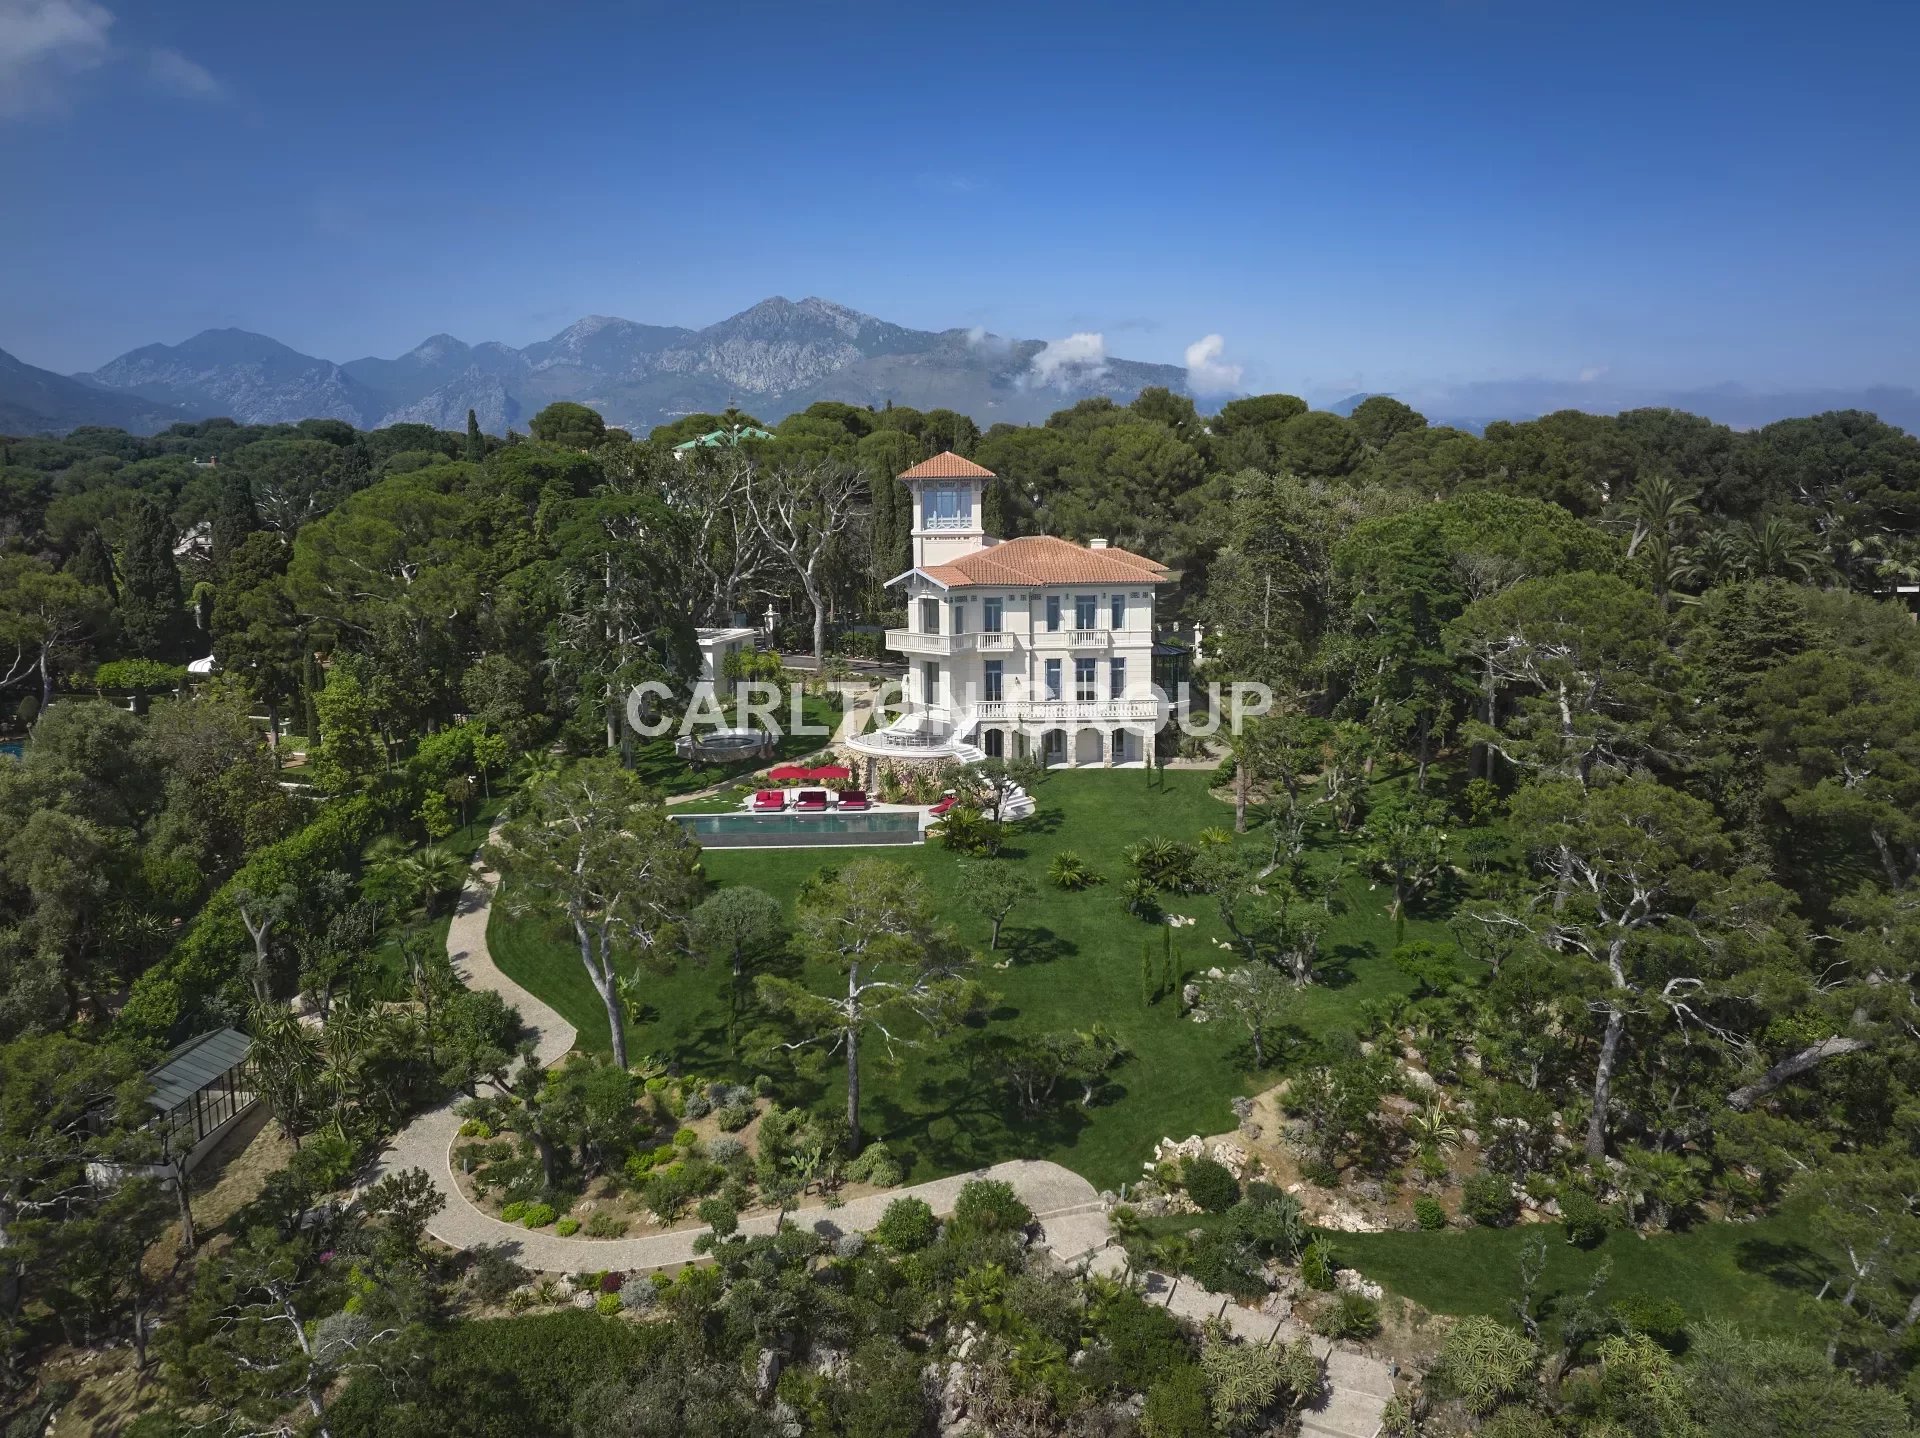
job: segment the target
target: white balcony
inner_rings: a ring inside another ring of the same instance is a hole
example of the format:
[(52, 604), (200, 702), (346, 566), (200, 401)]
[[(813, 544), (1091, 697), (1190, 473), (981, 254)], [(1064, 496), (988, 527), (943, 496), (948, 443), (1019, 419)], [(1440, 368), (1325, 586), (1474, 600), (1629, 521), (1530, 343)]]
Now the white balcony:
[(1065, 628), (1051, 631), (1041, 630), (1034, 635), (1033, 646), (1040, 649), (1104, 650), (1114, 647), (1116, 632), (1124, 639), (1134, 631), (1117, 631), (1096, 628), (1092, 629)]
[(1156, 722), (1162, 717), (1157, 700), (1145, 699), (1075, 700), (1016, 699), (983, 701), (975, 706), (973, 714), (977, 723), (1029, 723), (1054, 725)]
[(972, 651), (979, 636), (970, 634), (946, 634), (921, 632), (908, 629), (888, 629), (884, 635), (887, 649), (900, 653), (947, 656)]

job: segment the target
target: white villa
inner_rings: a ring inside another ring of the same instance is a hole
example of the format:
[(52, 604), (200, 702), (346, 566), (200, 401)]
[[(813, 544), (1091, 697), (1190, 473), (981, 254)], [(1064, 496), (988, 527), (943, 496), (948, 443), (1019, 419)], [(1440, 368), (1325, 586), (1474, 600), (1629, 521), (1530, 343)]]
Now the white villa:
[(1034, 757), (1050, 766), (1144, 766), (1161, 716), (1153, 688), (1155, 586), (1168, 582), (1166, 566), (1096, 539), (1085, 546), (1047, 535), (1000, 540), (986, 536), (980, 522), (983, 492), (993, 473), (949, 451), (903, 472), (914, 503), (913, 568), (887, 582), (906, 591), (909, 625), (886, 633), (887, 647), (908, 661), (903, 714), (887, 727), (847, 742), (866, 756), (896, 758)]

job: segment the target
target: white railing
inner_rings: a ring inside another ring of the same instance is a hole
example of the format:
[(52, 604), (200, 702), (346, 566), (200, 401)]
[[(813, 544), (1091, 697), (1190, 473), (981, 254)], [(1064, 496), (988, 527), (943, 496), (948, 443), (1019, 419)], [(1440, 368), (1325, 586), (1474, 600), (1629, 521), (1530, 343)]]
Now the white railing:
[(951, 634), (929, 633), (905, 629), (890, 629), (885, 632), (886, 647), (897, 652), (942, 655), (950, 655), (968, 651), (974, 647), (974, 641), (982, 636), (971, 634)]
[(1150, 699), (1091, 700), (1027, 700), (982, 701), (970, 712), (974, 722), (1093, 723), (1159, 720), (1160, 711), (1157, 701)]

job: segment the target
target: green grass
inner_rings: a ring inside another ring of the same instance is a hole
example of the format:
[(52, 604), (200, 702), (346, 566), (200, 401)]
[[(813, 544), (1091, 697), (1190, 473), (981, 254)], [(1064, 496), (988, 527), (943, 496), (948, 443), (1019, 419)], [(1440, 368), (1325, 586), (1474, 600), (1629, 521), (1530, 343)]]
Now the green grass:
[[(864, 1128), (912, 1158), (916, 1180), (1017, 1156), (1053, 1158), (1106, 1187), (1137, 1177), (1157, 1138), (1232, 1129), (1231, 1096), (1264, 1087), (1272, 1075), (1250, 1076), (1245, 1039), (1226, 1027), (1182, 1020), (1175, 990), (1150, 1007), (1142, 1001), (1142, 947), (1158, 970), (1168, 929), (1127, 915), (1118, 893), (1124, 847), (1151, 834), (1191, 840), (1205, 827), (1231, 826), (1231, 809), (1208, 793), (1209, 773), (1101, 771), (1053, 774), (1035, 790), (1040, 811), (1011, 842), (1002, 862), (1020, 865), (1040, 892), (1010, 919), (998, 956), (1012, 964), (983, 974), (996, 997), (988, 1022), (887, 1063), (874, 1042), (864, 1072)], [(770, 1071), (783, 1098), (834, 1110), (845, 1102), (838, 1063), (796, 1067), (763, 1052), (736, 1063), (728, 1053), (726, 986), (719, 972), (688, 966), (649, 983), (648, 1009), (629, 1029), (630, 1048), (714, 1077)], [(1020, 1114), (1000, 1083), (990, 1044), (1000, 1035), (1087, 1028), (1097, 1021), (1119, 1036), (1132, 1056), (1114, 1072), (1106, 1100), (1085, 1112), (1062, 1096), (1045, 1115)], [(1356, 1006), (1365, 999), (1407, 992), (1409, 981), (1386, 960), (1397, 939), (1380, 893), (1356, 876), (1324, 945), (1338, 966), (1301, 996), (1293, 1049), (1330, 1030), (1355, 1028)], [(608, 1047), (606, 1014), (565, 934), (538, 919), (513, 920), (496, 907), (489, 942), (502, 969), (562, 1012), (580, 1031), (584, 1048)], [(703, 862), (714, 884), (752, 883), (789, 903), (801, 883), (837, 856), (826, 850), (710, 851)], [(963, 907), (957, 857), (935, 844), (883, 854), (922, 872), (939, 911), (967, 942), (985, 950), (988, 925)], [(1234, 962), (1208, 899), (1170, 899), (1169, 909), (1198, 918), (1194, 926), (1172, 930), (1176, 959), (1187, 975)], [(1045, 882), (1048, 860), (1065, 848), (1079, 852), (1108, 882), (1081, 893), (1063, 893)], [(1414, 920), (1405, 937), (1445, 937), (1437, 920)]]
[[(767, 763), (761, 759), (695, 767), (674, 752), (676, 734), (670, 733), (635, 748), (633, 771), (655, 790), (666, 795), (684, 794), (748, 775)], [(808, 727), (826, 728), (827, 736), (784, 732), (776, 746), (776, 763), (812, 755), (827, 745), (841, 718), (841, 710), (829, 696), (808, 694), (802, 697), (802, 713)], [(789, 710), (784, 704), (776, 715), (783, 730), (788, 730)], [(743, 722), (735, 715), (730, 722)]]
[[(1776, 1213), (1750, 1223), (1702, 1223), (1682, 1232), (1645, 1235), (1616, 1228), (1591, 1250), (1568, 1245), (1558, 1223), (1436, 1232), (1327, 1233), (1340, 1262), (1429, 1311), (1456, 1316), (1486, 1315), (1513, 1325), (1520, 1288), (1521, 1246), (1540, 1236), (1546, 1240), (1546, 1262), (1536, 1292), (1536, 1308), (1549, 1344), (1556, 1338), (1565, 1306), (1583, 1297), (1602, 1262), (1611, 1267), (1600, 1301), (1614, 1305), (1635, 1297), (1676, 1300), (1692, 1320), (1712, 1318), (1733, 1322), (1749, 1333), (1820, 1341), (1826, 1334), (1825, 1318), (1811, 1298), (1833, 1266), (1820, 1261), (1807, 1226), (1805, 1204), (1789, 1203)], [(1142, 1236), (1148, 1241), (1222, 1226), (1225, 1214), (1187, 1214), (1140, 1220)]]
[(1512, 1303), (1519, 1293), (1519, 1250), (1532, 1234), (1547, 1236), (1547, 1261), (1539, 1289), (1551, 1333), (1557, 1310), (1583, 1295), (1595, 1270), (1605, 1260), (1613, 1266), (1602, 1296), (1612, 1304), (1634, 1296), (1674, 1299), (1694, 1319), (1712, 1317), (1733, 1322), (1749, 1333), (1812, 1339), (1825, 1337), (1825, 1317), (1811, 1299), (1829, 1268), (1814, 1253), (1803, 1208), (1792, 1205), (1753, 1223), (1702, 1223), (1684, 1232), (1644, 1236), (1616, 1229), (1591, 1251), (1567, 1245), (1557, 1225), (1424, 1233), (1334, 1234), (1331, 1239), (1341, 1260), (1405, 1297), (1433, 1311), (1459, 1315), (1482, 1314), (1512, 1321)]

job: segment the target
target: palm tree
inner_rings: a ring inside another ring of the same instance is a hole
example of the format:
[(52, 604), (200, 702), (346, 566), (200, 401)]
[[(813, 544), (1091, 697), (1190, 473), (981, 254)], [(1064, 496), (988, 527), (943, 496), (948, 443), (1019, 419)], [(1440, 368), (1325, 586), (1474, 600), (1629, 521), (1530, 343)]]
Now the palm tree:
[(1700, 511), (1696, 503), (1699, 490), (1664, 473), (1655, 473), (1641, 479), (1623, 505), (1621, 513), (1634, 523), (1627, 551), (1630, 559), (1651, 539), (1659, 537), (1672, 541), (1688, 520), (1699, 517)]
[(1741, 577), (1745, 567), (1744, 545), (1731, 527), (1719, 527), (1707, 531), (1691, 551), (1690, 558), (1699, 579), (1709, 586), (1730, 582)]
[(1745, 572), (1752, 578), (1773, 578), (1804, 582), (1810, 580), (1824, 564), (1817, 542), (1808, 532), (1778, 514), (1752, 524), (1746, 538)]

